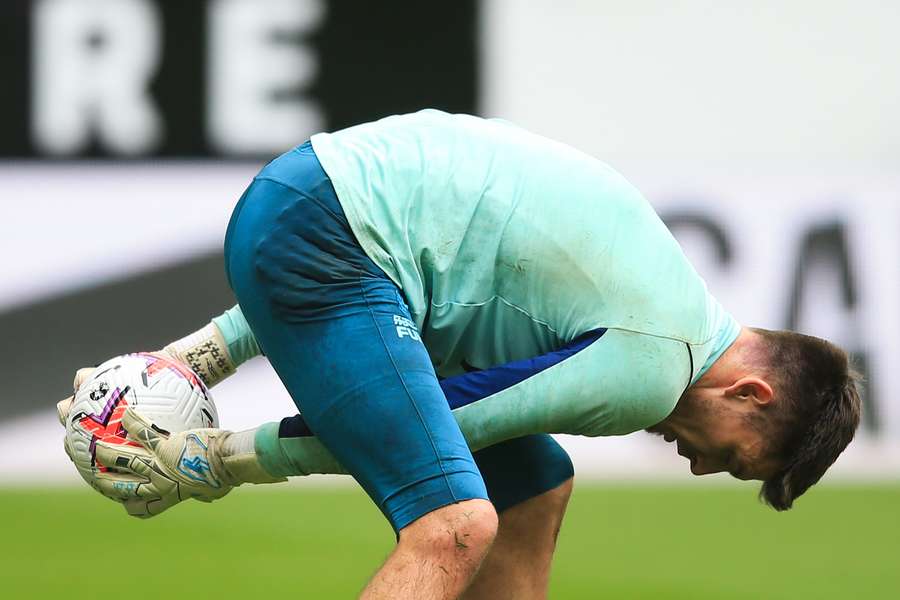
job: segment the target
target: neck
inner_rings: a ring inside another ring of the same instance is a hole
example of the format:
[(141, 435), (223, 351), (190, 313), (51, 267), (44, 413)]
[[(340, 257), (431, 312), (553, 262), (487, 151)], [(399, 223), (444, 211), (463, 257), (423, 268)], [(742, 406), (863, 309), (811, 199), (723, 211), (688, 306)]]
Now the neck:
[(726, 388), (743, 375), (748, 361), (748, 357), (757, 347), (757, 334), (743, 326), (737, 338), (732, 344), (710, 367), (700, 378), (685, 391), (671, 414), (659, 425), (669, 427), (688, 427), (697, 422), (697, 412), (702, 409), (699, 398), (705, 390), (716, 388)]
[(698, 389), (729, 385), (741, 376), (750, 362), (750, 357), (756, 350), (758, 346), (758, 334), (743, 326), (738, 336), (732, 344), (686, 392), (687, 395), (694, 387)]

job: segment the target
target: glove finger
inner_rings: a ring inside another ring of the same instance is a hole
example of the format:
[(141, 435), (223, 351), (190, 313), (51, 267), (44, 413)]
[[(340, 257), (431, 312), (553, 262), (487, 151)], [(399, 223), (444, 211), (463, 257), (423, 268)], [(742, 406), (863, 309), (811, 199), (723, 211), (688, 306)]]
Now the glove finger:
[(142, 447), (125, 444), (112, 444), (98, 440), (95, 446), (96, 459), (104, 466), (131, 473), (140, 476), (146, 481), (150, 479), (151, 467), (153, 456), (148, 450)]
[(97, 368), (92, 367), (90, 368), (82, 368), (77, 370), (73, 383), (73, 391), (77, 392), (83, 383), (90, 378), (96, 369)]
[(102, 495), (113, 500), (121, 502), (132, 499), (139, 498), (147, 494), (147, 490), (142, 491), (141, 487), (146, 487), (146, 479), (132, 475), (106, 472), (97, 474), (94, 479), (94, 486)]
[(149, 500), (131, 500), (124, 502), (125, 508), (129, 515), (144, 519), (150, 518), (160, 514), (179, 502), (180, 500), (171, 495), (165, 495)]
[(142, 499), (132, 499), (124, 502), (123, 503), (127, 513), (131, 516), (144, 519), (153, 516), (148, 509), (148, 500)]
[(126, 409), (122, 419), (121, 424), (128, 433), (129, 436), (146, 448), (155, 451), (158, 445), (163, 441), (167, 439), (170, 433), (156, 426), (150, 421), (139, 414), (131, 407)]
[(173, 503), (182, 500), (181, 491), (181, 487), (179, 483), (157, 468), (150, 469), (149, 476), (150, 480), (155, 489), (158, 490), (161, 497), (165, 497), (174, 496), (175, 500)]
[(144, 482), (155, 491), (156, 497), (167, 496), (173, 494), (178, 495), (180, 491), (179, 484), (166, 473), (160, 469), (155, 456), (148, 450), (142, 447), (122, 444), (117, 445), (98, 441), (96, 447), (96, 453), (98, 460), (104, 464), (126, 473), (142, 477)]
[(60, 423), (65, 429), (68, 417), (69, 416), (74, 399), (74, 395), (67, 398), (57, 403), (57, 415)]
[(167, 510), (173, 506), (181, 502), (181, 500), (176, 494), (169, 494), (163, 496), (157, 500), (148, 503), (148, 508), (152, 516), (157, 515)]

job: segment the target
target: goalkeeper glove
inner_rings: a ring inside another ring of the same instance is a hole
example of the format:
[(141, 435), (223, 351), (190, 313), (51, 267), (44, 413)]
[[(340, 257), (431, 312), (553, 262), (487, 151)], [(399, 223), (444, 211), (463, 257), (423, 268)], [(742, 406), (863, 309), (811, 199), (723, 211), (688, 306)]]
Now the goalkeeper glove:
[(222, 441), (231, 433), (217, 429), (197, 429), (171, 434), (158, 427), (130, 408), (123, 413), (122, 424), (131, 439), (141, 446), (107, 444), (102, 441), (97, 441), (96, 454), (99, 461), (110, 466), (112, 470), (96, 475), (96, 487), (104, 495), (122, 502), (130, 515), (144, 518), (157, 515), (183, 500), (194, 498), (209, 502), (224, 496), (236, 485), (242, 483), (233, 478), (219, 452)]
[[(237, 368), (228, 350), (228, 346), (218, 327), (212, 322), (203, 328), (166, 346), (163, 350), (152, 354), (160, 354), (164, 358), (176, 361), (186, 366), (197, 374), (208, 387), (212, 387), (234, 373)], [(95, 368), (82, 368), (77, 371), (73, 383), (73, 395), (57, 403), (57, 415), (60, 423), (65, 427), (75, 396), (83, 382), (89, 379), (94, 372)], [(64, 447), (71, 460), (71, 452), (66, 440)]]

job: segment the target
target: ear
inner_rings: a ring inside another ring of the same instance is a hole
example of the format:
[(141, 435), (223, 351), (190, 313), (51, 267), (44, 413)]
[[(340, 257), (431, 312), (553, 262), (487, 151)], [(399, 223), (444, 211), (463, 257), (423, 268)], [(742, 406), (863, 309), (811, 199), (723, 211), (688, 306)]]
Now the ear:
[(749, 376), (740, 378), (730, 386), (724, 390), (726, 396), (745, 401), (751, 401), (758, 406), (766, 406), (772, 403), (774, 399), (774, 394), (771, 386), (764, 380), (758, 377)]

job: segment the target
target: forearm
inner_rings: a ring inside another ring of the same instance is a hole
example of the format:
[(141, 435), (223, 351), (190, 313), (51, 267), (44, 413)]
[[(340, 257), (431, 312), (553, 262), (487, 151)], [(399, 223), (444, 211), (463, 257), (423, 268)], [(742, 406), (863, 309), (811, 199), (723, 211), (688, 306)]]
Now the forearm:
[(347, 472), (326, 447), (314, 436), (293, 437), (279, 435), (281, 422), (265, 423), (253, 431), (256, 457), (263, 469), (274, 477), (304, 476), (314, 474), (346, 474)]
[(260, 354), (260, 349), (250, 328), (239, 307), (235, 306), (213, 320), (203, 328), (166, 346), (163, 351), (189, 366), (210, 388), (234, 373), (239, 365)]
[[(568, 432), (567, 417), (570, 412), (542, 403), (531, 385), (525, 389), (507, 390), (464, 407), (452, 411), (472, 452), (501, 442), (534, 433), (553, 432)], [(285, 432), (282, 423), (291, 422), (302, 422), (302, 416), (298, 415), (283, 422), (266, 423), (255, 430), (255, 449), (258, 460), (266, 471), (276, 477), (302, 476), (314, 474), (345, 474), (345, 470), (315, 435), (296, 436)]]
[[(561, 425), (551, 425), (562, 422), (562, 417), (544, 409), (535, 410), (536, 403), (529, 403), (520, 410), (515, 407), (516, 402), (507, 395), (501, 394), (466, 407), (454, 410), (453, 413), (472, 452), (506, 440), (534, 433), (566, 429)], [(299, 436), (285, 435), (282, 430), (282, 422), (266, 423), (255, 430), (255, 452), (260, 463), (270, 475), (277, 477), (304, 476), (314, 474), (343, 474), (347, 472), (317, 437), (310, 435)], [(299, 415), (289, 420), (298, 421), (303, 419)]]

